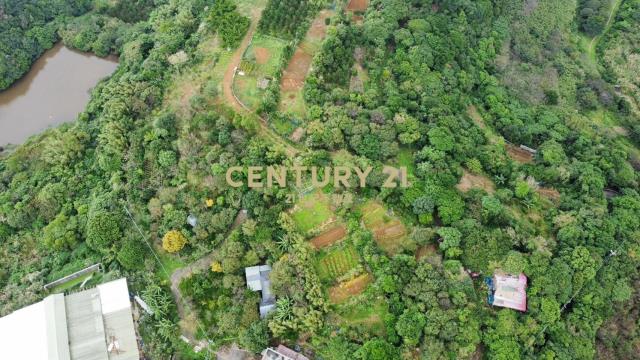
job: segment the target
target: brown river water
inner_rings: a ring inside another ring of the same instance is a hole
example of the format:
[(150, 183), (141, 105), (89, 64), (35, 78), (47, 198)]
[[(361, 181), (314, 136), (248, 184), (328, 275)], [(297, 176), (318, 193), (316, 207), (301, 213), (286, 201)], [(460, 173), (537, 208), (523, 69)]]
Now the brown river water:
[(106, 59), (68, 49), (59, 43), (51, 49), (45, 52), (33, 65), (28, 73), (6, 90), (0, 92), (0, 147), (9, 144), (19, 144), (25, 141), (29, 136), (37, 134), (48, 128), (66, 122), (75, 121), (77, 116), (85, 107), (89, 100), (91, 89), (102, 79), (113, 73), (118, 65), (117, 59), (113, 58)]

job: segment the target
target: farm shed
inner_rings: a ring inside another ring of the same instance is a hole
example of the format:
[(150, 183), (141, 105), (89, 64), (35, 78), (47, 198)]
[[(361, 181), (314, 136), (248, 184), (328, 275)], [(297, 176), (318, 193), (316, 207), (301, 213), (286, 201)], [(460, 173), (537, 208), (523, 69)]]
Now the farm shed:
[(248, 288), (253, 291), (261, 291), (262, 295), (261, 301), (259, 306), (260, 316), (262, 318), (266, 317), (271, 311), (275, 310), (275, 297), (271, 291), (269, 276), (272, 268), (268, 265), (262, 265), (245, 268), (245, 273), (247, 285)]
[(491, 305), (519, 310), (523, 312), (527, 310), (526, 295), (527, 278), (524, 274), (514, 275), (510, 275), (497, 273), (491, 278), (487, 278), (485, 281), (489, 287), (489, 296), (488, 301)]

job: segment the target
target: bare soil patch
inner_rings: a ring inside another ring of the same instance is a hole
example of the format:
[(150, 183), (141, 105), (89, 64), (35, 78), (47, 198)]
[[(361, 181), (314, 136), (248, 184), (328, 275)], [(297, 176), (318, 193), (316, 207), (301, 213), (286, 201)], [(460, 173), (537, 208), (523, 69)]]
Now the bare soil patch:
[(506, 144), (506, 149), (508, 154), (511, 158), (517, 162), (522, 163), (529, 163), (533, 162), (533, 155), (527, 151), (520, 148), (516, 146), (510, 144)]
[(345, 237), (346, 233), (346, 229), (343, 225), (338, 227), (334, 228), (327, 231), (312, 239), (311, 243), (316, 249), (320, 249), (331, 245), (341, 240)]
[(303, 51), (301, 48), (297, 48), (291, 60), (283, 73), (281, 84), (282, 91), (292, 91), (301, 89), (304, 84), (304, 82), (312, 62), (312, 56)]
[(561, 196), (561, 195), (556, 189), (552, 188), (546, 188), (542, 187), (537, 189), (537, 191), (540, 195), (545, 197), (553, 201), (559, 201)]
[(366, 289), (367, 285), (373, 281), (373, 277), (368, 273), (366, 273), (355, 278), (351, 280), (344, 282), (329, 289), (329, 297), (331, 302), (335, 304), (340, 303), (346, 301), (349, 297), (357, 295), (361, 293)]
[(328, 10), (322, 10), (319, 14), (314, 20), (311, 25), (308, 31), (306, 36), (310, 39), (322, 39), (325, 37), (328, 27), (325, 22), (327, 18), (330, 18), (332, 12)]
[[(290, 137), (290, 140), (295, 141), (293, 142), (299, 143), (305, 134), (305, 129), (301, 127), (297, 127), (293, 132)], [(290, 94), (294, 97), (292, 98), (295, 98), (295, 94)]]
[(416, 252), (416, 260), (419, 260), (427, 256), (438, 253), (437, 252), (437, 248), (435, 244), (428, 244), (430, 245), (425, 245), (419, 248)]
[(262, 65), (267, 63), (271, 55), (269, 50), (267, 48), (261, 47), (256, 47), (254, 50), (256, 61), (258, 64)]
[(463, 192), (467, 192), (473, 188), (479, 188), (484, 190), (488, 193), (492, 194), (495, 190), (493, 182), (488, 178), (486, 176), (473, 174), (469, 172), (465, 169), (463, 169), (463, 175), (460, 181), (456, 186), (457, 189)]
[(365, 11), (367, 8), (369, 4), (369, 0), (351, 0), (348, 5), (347, 8), (348, 11)]

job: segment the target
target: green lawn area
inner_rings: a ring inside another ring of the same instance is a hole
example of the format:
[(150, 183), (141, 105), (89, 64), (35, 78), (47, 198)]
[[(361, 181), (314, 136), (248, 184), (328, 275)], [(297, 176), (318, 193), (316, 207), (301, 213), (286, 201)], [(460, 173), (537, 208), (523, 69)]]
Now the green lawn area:
[(363, 220), (367, 228), (373, 228), (382, 225), (392, 219), (386, 214), (386, 209), (382, 205), (375, 201), (369, 201), (361, 207), (361, 211), (363, 215)]
[(335, 246), (330, 248), (326, 251), (320, 251), (317, 256), (316, 261), (316, 269), (321, 280), (326, 283), (334, 283), (335, 279), (345, 274), (350, 270), (356, 267), (359, 262), (359, 257), (353, 245), (349, 244), (341, 246)]
[(281, 100), (279, 108), (281, 112), (289, 113), (297, 117), (301, 118), (305, 116), (307, 111), (306, 104), (303, 97), (302, 91), (303, 90), (285, 91), (281, 92)]
[(331, 219), (334, 215), (331, 209), (328, 196), (320, 191), (315, 191), (315, 192), (302, 196), (296, 205), (292, 214), (292, 216), (299, 230), (304, 234)]

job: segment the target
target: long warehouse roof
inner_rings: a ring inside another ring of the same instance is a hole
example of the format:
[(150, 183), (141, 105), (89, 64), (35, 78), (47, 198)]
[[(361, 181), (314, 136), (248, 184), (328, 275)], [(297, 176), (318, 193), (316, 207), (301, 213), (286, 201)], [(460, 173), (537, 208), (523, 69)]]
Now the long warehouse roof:
[(14, 312), (0, 319), (0, 359), (65, 360), (137, 360), (139, 356), (126, 278), (99, 285), (95, 288), (65, 296), (61, 294), (50, 295), (42, 301)]

